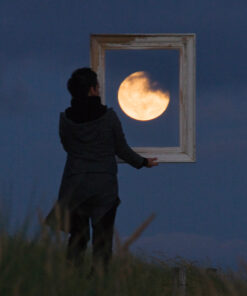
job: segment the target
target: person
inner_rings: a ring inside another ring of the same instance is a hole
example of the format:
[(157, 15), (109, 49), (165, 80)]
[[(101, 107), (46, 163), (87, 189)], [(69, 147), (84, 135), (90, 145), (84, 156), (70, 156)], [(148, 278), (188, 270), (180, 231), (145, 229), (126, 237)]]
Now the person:
[(151, 168), (158, 165), (157, 158), (144, 158), (131, 149), (126, 140), (121, 123), (115, 111), (107, 106), (101, 103), (97, 74), (90, 68), (75, 69), (67, 83), (67, 87), (72, 97), (70, 106), (65, 111), (60, 113), (59, 134), (62, 146), (67, 153), (67, 157), (59, 190), (59, 196), (53, 207), (45, 219), (45, 224), (70, 234), (67, 247), (66, 260), (77, 266), (83, 266), (84, 256), (90, 236), (89, 219), (91, 219), (93, 234), (92, 238), (93, 252), (92, 264), (90, 275), (95, 274), (98, 264), (103, 264), (103, 270), (107, 273), (109, 263), (112, 256), (112, 245), (114, 224), (117, 208), (121, 202), (118, 192), (117, 166), (116, 155), (134, 168), (139, 169), (143, 167)]

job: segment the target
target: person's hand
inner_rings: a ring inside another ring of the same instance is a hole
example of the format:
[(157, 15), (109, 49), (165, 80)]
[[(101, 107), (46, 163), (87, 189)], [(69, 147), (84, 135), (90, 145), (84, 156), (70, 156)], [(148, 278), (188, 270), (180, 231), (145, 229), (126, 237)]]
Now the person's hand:
[(157, 166), (158, 164), (158, 162), (154, 160), (157, 160), (157, 158), (146, 158), (148, 159), (148, 163), (146, 167), (150, 168), (154, 166)]

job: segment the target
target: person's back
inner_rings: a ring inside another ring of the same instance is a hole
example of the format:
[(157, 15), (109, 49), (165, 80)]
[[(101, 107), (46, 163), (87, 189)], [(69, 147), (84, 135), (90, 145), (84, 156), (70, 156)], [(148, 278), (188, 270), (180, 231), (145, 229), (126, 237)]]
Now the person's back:
[(64, 149), (67, 153), (67, 169), (69, 174), (79, 174), (83, 172), (106, 172), (114, 174), (118, 172), (115, 154), (136, 168), (142, 168), (144, 159), (136, 153), (128, 146), (123, 133), (120, 122), (115, 111), (110, 107), (102, 116), (94, 120), (81, 123), (76, 123), (71, 119), (67, 117), (65, 112), (60, 113), (60, 136)]

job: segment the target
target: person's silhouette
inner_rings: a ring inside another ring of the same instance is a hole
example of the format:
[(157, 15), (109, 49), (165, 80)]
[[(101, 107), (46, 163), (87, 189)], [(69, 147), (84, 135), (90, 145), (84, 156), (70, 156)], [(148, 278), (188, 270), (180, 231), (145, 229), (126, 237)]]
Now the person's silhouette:
[[(82, 265), (85, 253), (90, 236), (89, 219), (91, 218), (93, 233), (92, 243), (93, 247), (93, 262), (91, 274), (95, 271), (97, 264), (102, 264), (106, 272), (112, 255), (113, 229), (117, 207), (121, 202), (118, 193), (117, 166), (116, 155), (135, 168), (139, 169), (145, 166), (149, 168), (158, 165), (157, 158), (144, 158), (131, 149), (127, 143), (120, 120), (114, 110), (101, 104), (101, 99), (99, 95), (99, 85), (96, 73), (89, 68), (81, 68), (74, 71), (67, 84), (68, 89), (72, 97), (70, 107), (60, 113), (59, 132), (62, 145), (67, 154), (67, 158), (59, 191), (58, 199), (46, 218), (45, 223), (52, 227), (71, 234), (68, 242), (67, 253), (67, 259), (77, 265)], [(61, 213), (57, 216), (57, 209)]]

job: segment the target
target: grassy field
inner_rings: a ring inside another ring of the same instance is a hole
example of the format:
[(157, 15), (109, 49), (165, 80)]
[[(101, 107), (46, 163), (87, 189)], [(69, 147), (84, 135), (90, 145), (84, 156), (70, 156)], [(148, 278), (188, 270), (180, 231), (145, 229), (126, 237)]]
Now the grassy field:
[(179, 290), (176, 286), (174, 266), (182, 268), (186, 271), (186, 295), (203, 295), (207, 296), (226, 295), (247, 295), (247, 284), (246, 280), (247, 266), (243, 262), (242, 273), (237, 274), (231, 271), (225, 272), (218, 270), (207, 270), (195, 264), (180, 258), (175, 261), (168, 262), (152, 257), (151, 261), (141, 255), (132, 255), (127, 248), (138, 238), (155, 216), (150, 215), (126, 242), (122, 243), (116, 232), (116, 248), (109, 269), (109, 273), (104, 275), (101, 269), (98, 270), (98, 275), (90, 279), (86, 278), (91, 266), (91, 248), (86, 252), (85, 265), (77, 268), (68, 264), (65, 257), (66, 243), (62, 241), (57, 232), (55, 240), (44, 228), (31, 240), (26, 237), (27, 225), (22, 225), (19, 231), (10, 236), (1, 224), (0, 239), (0, 296), (7, 296), (14, 295), (37, 296), (41, 295), (52, 296), (83, 296), (103, 295), (126, 296), (137, 296), (174, 295), (175, 288), (178, 296)]

